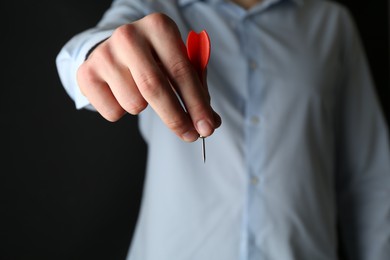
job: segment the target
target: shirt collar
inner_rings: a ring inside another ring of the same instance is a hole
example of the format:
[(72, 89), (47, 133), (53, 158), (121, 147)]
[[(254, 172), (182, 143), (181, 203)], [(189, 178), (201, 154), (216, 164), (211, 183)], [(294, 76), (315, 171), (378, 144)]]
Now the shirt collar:
[[(222, 3), (220, 2), (225, 2), (228, 0), (178, 0), (178, 4), (181, 6), (182, 6), (193, 3), (198, 2), (209, 2), (213, 4)], [(302, 5), (304, 1), (305, 0), (289, 0), (287, 1), (291, 1), (297, 4), (298, 5)], [(282, 0), (277, 0), (275, 1), (271, 1), (273, 2), (284, 1)], [(269, 2), (266, 0), (264, 0), (264, 2)]]

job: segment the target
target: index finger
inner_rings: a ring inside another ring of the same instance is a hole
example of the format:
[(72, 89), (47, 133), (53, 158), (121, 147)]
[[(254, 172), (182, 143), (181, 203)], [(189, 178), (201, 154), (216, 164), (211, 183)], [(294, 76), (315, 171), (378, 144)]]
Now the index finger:
[[(193, 125), (189, 115), (182, 106), (166, 75), (156, 54), (157, 52), (148, 39), (148, 35), (155, 33), (149, 29), (147, 30), (143, 26), (145, 19), (150, 20), (150, 16), (137, 21), (133, 24), (123, 27), (113, 35), (119, 44), (115, 50), (115, 56), (120, 57), (123, 63), (127, 66), (137, 88), (142, 96), (155, 111), (165, 124), (174, 132), (185, 141), (195, 141), (199, 136)], [(156, 20), (156, 14), (152, 20)]]
[(182, 40), (177, 27), (170, 27), (171, 29), (167, 31), (156, 30), (156, 33), (150, 34), (150, 41), (156, 51), (157, 56), (165, 70), (171, 84), (178, 94), (183, 104), (191, 119), (193, 125), (201, 136), (207, 136), (211, 135), (216, 127), (216, 123), (214, 119), (214, 113), (210, 105), (210, 99), (206, 85), (203, 84), (197, 73), (188, 58), (186, 48)]

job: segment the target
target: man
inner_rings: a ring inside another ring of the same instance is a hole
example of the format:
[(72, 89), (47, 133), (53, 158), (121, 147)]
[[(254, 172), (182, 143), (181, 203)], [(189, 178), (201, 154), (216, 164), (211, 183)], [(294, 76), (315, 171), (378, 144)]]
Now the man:
[[(57, 65), (63, 85), (79, 109), (86, 108), (97, 111), (109, 121), (116, 121), (126, 113), (139, 114), (141, 131), (148, 145), (147, 173), (140, 215), (128, 256), (129, 260), (214, 259), (228, 260), (245, 259), (337, 259), (339, 251), (343, 251), (347, 259), (386, 259), (390, 253), (390, 158), (388, 132), (356, 28), (347, 10), (338, 4), (320, 0), (266, 0), (262, 1), (184, 0), (116, 0), (97, 26), (75, 36), (66, 44), (57, 57)], [(207, 78), (199, 79), (186, 54), (184, 40), (190, 30), (198, 31), (207, 30), (211, 40), (211, 58), (207, 70)], [(197, 140), (200, 135), (207, 137), (207, 163), (201, 162)]]

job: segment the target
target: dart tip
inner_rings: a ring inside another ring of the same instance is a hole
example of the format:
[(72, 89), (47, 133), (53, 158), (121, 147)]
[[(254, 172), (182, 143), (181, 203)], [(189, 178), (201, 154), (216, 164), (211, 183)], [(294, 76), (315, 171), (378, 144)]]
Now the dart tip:
[(205, 143), (205, 137), (201, 136), (199, 137), (202, 138), (202, 153), (203, 161), (205, 164), (206, 158)]

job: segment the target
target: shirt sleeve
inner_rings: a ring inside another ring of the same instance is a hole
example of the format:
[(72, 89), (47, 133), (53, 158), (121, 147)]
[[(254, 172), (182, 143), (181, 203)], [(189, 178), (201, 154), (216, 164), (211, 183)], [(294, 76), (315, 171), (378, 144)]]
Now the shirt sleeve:
[(83, 62), (90, 49), (103, 40), (111, 36), (114, 30), (121, 25), (137, 20), (144, 16), (147, 11), (146, 5), (141, 3), (144, 1), (138, 0), (134, 1), (122, 0), (114, 0), (111, 6), (104, 14), (102, 18), (95, 27), (84, 31), (72, 37), (61, 49), (56, 58), (56, 64), (59, 77), (63, 86), (70, 97), (74, 100), (76, 108), (79, 109), (84, 108), (93, 109), (88, 100), (80, 91), (76, 78), (77, 71), (79, 67)]
[(383, 113), (370, 72), (367, 59), (356, 27), (350, 14), (344, 9), (341, 24), (344, 45), (342, 58), (343, 66), (343, 83), (340, 89), (338, 135), (337, 149), (338, 159), (338, 169), (336, 178), (338, 199), (338, 211), (341, 235), (340, 236), (347, 259), (382, 260), (388, 259), (390, 252), (390, 155), (388, 126)]

